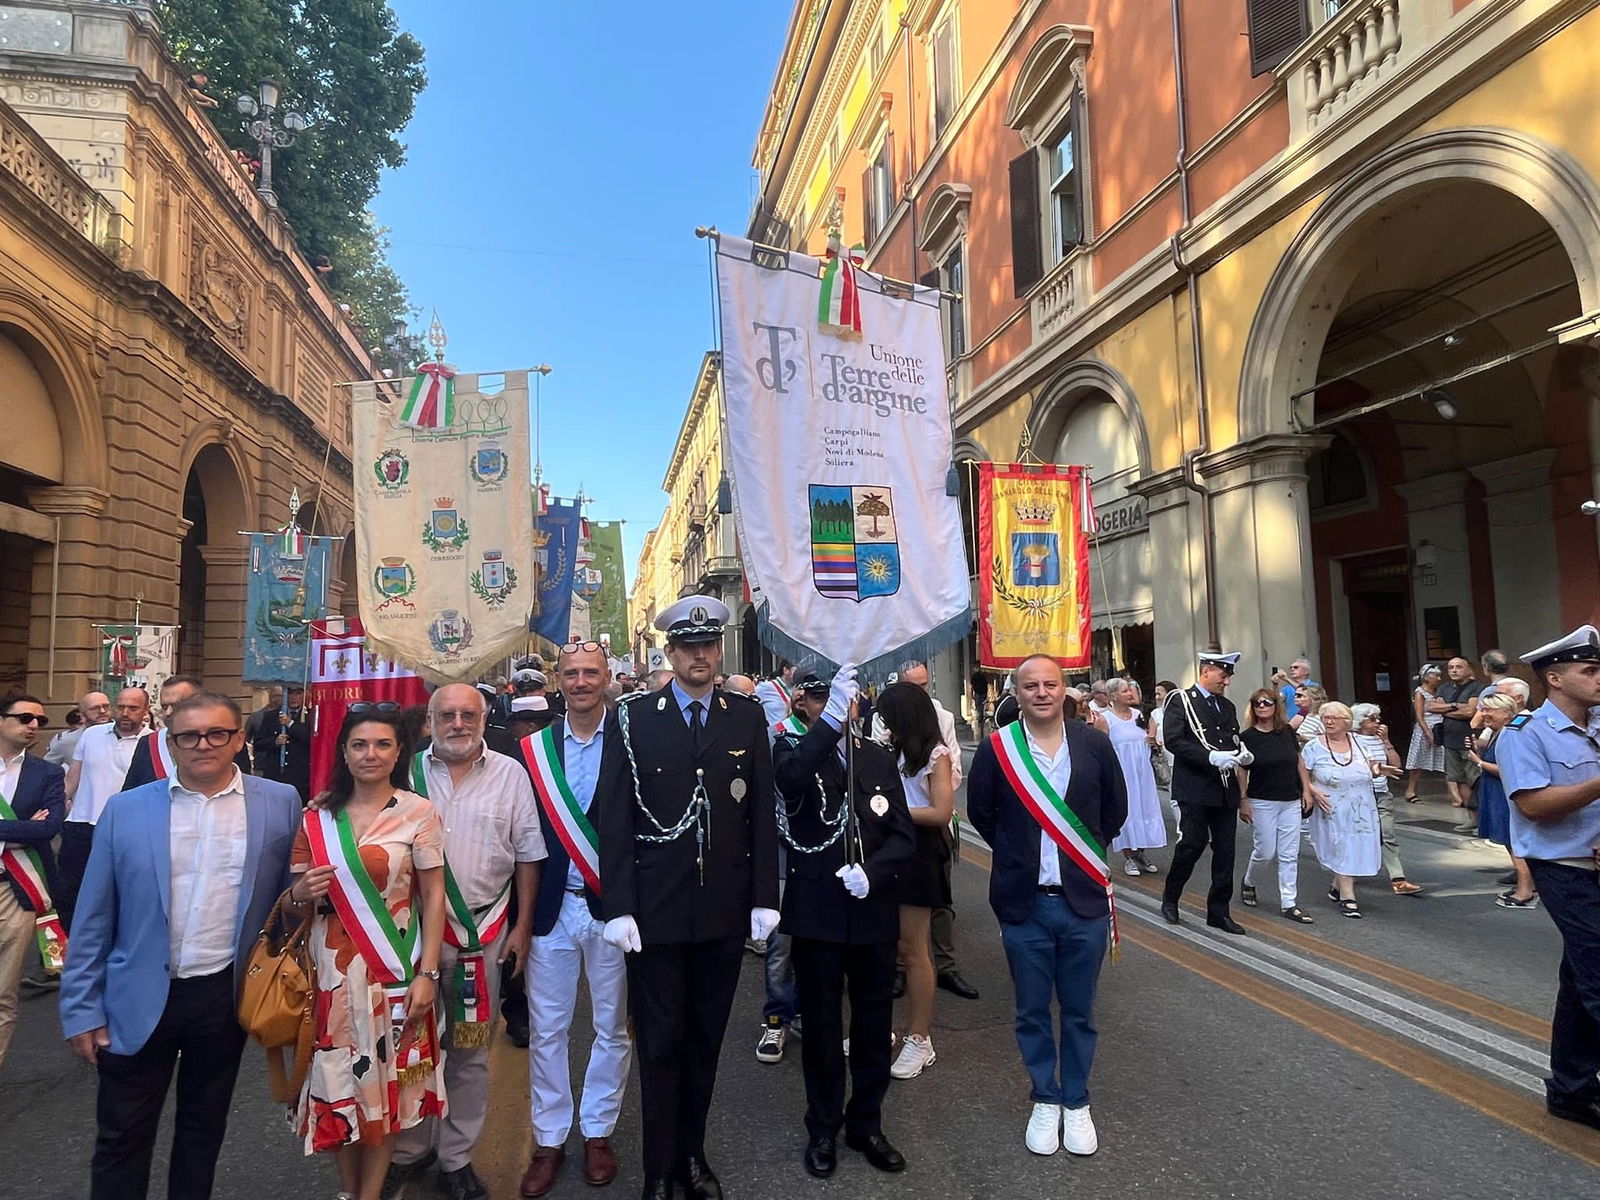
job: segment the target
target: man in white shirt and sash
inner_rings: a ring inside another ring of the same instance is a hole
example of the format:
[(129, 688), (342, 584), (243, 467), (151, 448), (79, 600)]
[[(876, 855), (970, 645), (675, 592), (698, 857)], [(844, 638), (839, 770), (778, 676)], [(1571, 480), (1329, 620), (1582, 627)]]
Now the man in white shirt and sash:
[(795, 666), (791, 663), (781, 660), (777, 674), (756, 684), (754, 696), (762, 704), (770, 730), (793, 715), (793, 706)]
[(530, 1030), (529, 1067), (534, 1151), (520, 1188), (523, 1197), (542, 1197), (552, 1190), (563, 1161), (575, 1114), (567, 1049), (581, 974), (588, 979), (594, 1035), (577, 1117), (584, 1146), (584, 1180), (595, 1187), (613, 1181), (618, 1166), (610, 1140), (618, 1119), (631, 1061), (631, 1043), (627, 1028), (627, 974), (624, 951), (604, 941), (600, 909), (602, 885), (594, 805), (605, 743), (616, 736), (617, 717), (609, 713), (603, 699), (611, 678), (607, 656), (601, 643), (589, 641), (563, 645), (555, 667), (567, 710), (548, 727), (520, 740), (518, 749), (533, 782), (543, 822), (552, 835), (535, 905), (526, 979)]
[[(1108, 737), (1085, 723), (1063, 720), (1065, 685), (1062, 669), (1053, 658), (1037, 654), (1023, 661), (1014, 674), (1022, 719), (990, 734), (978, 747), (967, 783), (968, 817), (994, 852), (989, 897), (998, 920), (1017, 999), (1016, 1038), (1032, 1084), (1033, 1110), (1024, 1143), (1034, 1154), (1053, 1155), (1064, 1143), (1070, 1154), (1089, 1155), (1098, 1149), (1087, 1084), (1097, 1037), (1093, 1021), (1093, 1000), (1108, 941), (1116, 958), (1116, 917), (1106, 849), (1127, 818), (1126, 784)], [(1052, 1001), (1059, 1003), (1061, 1038), (1057, 1044)]]
[[(433, 744), (413, 758), (411, 789), (430, 798), (445, 829), (447, 926), (440, 967), (446, 1051), (444, 1077), (449, 1110), (444, 1118), (431, 1118), (397, 1136), (395, 1158), (381, 1194), (390, 1198), (438, 1157), (440, 1189), (452, 1200), (480, 1200), (489, 1194), (471, 1164), (471, 1155), (485, 1124), (489, 1090), (489, 1042), (501, 969), (521, 973), (527, 955), (541, 862), (547, 855), (533, 790), (523, 765), (484, 746), (489, 706), (481, 692), (466, 683), (438, 687), (428, 703)], [(514, 886), (519, 916), (508, 930), (507, 910)]]

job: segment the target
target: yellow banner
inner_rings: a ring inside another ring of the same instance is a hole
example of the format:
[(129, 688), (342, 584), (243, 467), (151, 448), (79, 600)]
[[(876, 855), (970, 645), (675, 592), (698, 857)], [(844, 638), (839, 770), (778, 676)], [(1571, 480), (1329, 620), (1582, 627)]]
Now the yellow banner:
[(1048, 654), (1068, 670), (1089, 666), (1091, 645), (1088, 545), (1082, 514), (1086, 511), (1088, 478), (1081, 466), (1003, 464), (979, 463), (978, 575), (979, 579), (979, 659), (984, 667), (1010, 670), (1032, 655)]

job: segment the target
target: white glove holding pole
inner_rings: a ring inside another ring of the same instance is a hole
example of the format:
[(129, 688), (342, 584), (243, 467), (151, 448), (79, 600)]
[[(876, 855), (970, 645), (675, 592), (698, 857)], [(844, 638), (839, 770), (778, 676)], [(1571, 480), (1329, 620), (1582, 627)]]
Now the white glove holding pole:
[(627, 915), (607, 921), (602, 932), (603, 941), (624, 952), (639, 952), (642, 948), (642, 942), (637, 924), (633, 916)]
[(840, 868), (835, 874), (842, 882), (847, 891), (855, 898), (862, 899), (866, 897), (870, 889), (870, 881), (862, 866), (856, 862)]
[(765, 908), (753, 908), (751, 912), (750, 927), (752, 940), (759, 942), (765, 942), (777, 928), (780, 921), (780, 913), (776, 910)]
[(845, 729), (848, 725), (851, 707), (859, 693), (855, 665), (846, 663), (840, 666), (832, 681), (823, 715), (838, 728)]

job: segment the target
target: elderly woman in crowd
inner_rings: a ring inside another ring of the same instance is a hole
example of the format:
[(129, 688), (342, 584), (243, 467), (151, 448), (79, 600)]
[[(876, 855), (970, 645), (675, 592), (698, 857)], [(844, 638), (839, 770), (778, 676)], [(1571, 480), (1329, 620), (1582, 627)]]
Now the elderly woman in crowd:
[(1313, 684), (1302, 684), (1295, 689), (1295, 700), (1298, 712), (1289, 716), (1289, 724), (1295, 731), (1302, 746), (1309, 743), (1322, 734), (1323, 725), (1319, 710), (1329, 701), (1328, 693), (1320, 686)]
[(1154, 739), (1152, 723), (1138, 706), (1142, 696), (1138, 684), (1126, 678), (1114, 678), (1106, 681), (1107, 706), (1091, 719), (1091, 724), (1108, 735), (1125, 779), (1128, 796), (1128, 818), (1111, 844), (1111, 849), (1122, 853), (1126, 875), (1157, 874), (1159, 869), (1147, 858), (1147, 850), (1166, 846), (1167, 836), (1151, 755)]
[(1418, 801), (1417, 789), (1424, 771), (1442, 776), (1444, 769), (1444, 750), (1437, 737), (1437, 729), (1442, 718), (1440, 714), (1428, 711), (1428, 704), (1437, 699), (1437, 691), (1444, 674), (1441, 668), (1429, 662), (1419, 671), (1412, 697), (1414, 724), (1405, 764), (1409, 776), (1405, 799), (1412, 804)]
[(1362, 915), (1354, 896), (1354, 877), (1376, 875), (1381, 865), (1380, 830), (1373, 783), (1379, 764), (1372, 762), (1352, 735), (1352, 712), (1345, 704), (1330, 701), (1322, 704), (1315, 715), (1319, 718), (1320, 732), (1304, 744), (1300, 753), (1303, 800), (1315, 805), (1311, 812), (1311, 842), (1319, 862), (1334, 875), (1328, 898), (1337, 902), (1342, 916), (1358, 920)]
[(1515, 876), (1515, 884), (1496, 898), (1496, 905), (1509, 909), (1532, 909), (1538, 906), (1538, 898), (1528, 866), (1511, 848), (1508, 801), (1496, 759), (1496, 744), (1500, 734), (1516, 716), (1524, 712), (1528, 696), (1527, 684), (1512, 678), (1500, 681), (1495, 692), (1481, 699), (1477, 716), (1483, 727), (1468, 758), (1482, 769), (1478, 790), (1478, 832), (1480, 837), (1505, 846), (1511, 859)]
[(1369, 760), (1377, 766), (1373, 787), (1378, 811), (1384, 871), (1391, 877), (1391, 887), (1395, 894), (1405, 896), (1421, 895), (1423, 889), (1406, 878), (1396, 836), (1389, 780), (1403, 777), (1404, 771), (1397, 752), (1390, 741), (1388, 727), (1381, 722), (1381, 711), (1375, 703), (1359, 703), (1351, 707), (1354, 724), (1354, 737)]

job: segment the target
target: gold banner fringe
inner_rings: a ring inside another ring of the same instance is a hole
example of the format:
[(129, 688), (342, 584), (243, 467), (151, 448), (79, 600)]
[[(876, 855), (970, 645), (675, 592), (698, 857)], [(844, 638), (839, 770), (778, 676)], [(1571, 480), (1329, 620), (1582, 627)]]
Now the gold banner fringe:
[(401, 1087), (407, 1087), (426, 1082), (435, 1070), (435, 1064), (432, 1058), (425, 1058), (418, 1063), (400, 1069), (397, 1075), (398, 1082)]
[(461, 1050), (480, 1049), (488, 1045), (494, 1022), (471, 1022), (457, 1021), (451, 1026), (450, 1037), (452, 1046)]

